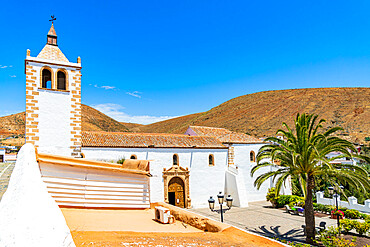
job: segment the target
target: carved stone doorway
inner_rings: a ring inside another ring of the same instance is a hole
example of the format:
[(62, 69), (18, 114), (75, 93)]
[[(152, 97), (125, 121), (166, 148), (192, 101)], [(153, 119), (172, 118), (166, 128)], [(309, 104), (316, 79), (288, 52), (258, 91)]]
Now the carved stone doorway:
[(164, 187), (164, 196), (165, 202), (179, 207), (186, 208), (190, 208), (191, 204), (191, 201), (189, 193), (189, 170), (179, 166), (180, 165), (174, 165), (168, 169), (164, 169), (163, 173)]
[(172, 205), (184, 208), (185, 207), (184, 192), (184, 183), (181, 178), (177, 177), (173, 177), (169, 182), (168, 189), (168, 194), (169, 204), (173, 204)]

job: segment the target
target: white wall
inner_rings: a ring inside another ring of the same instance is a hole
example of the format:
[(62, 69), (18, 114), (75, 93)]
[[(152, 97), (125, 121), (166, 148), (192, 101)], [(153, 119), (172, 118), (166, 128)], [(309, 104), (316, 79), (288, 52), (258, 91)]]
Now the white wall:
[[(136, 155), (137, 159), (150, 160), (150, 173), (154, 176), (150, 178), (150, 190), (151, 202), (159, 202), (164, 200), (164, 187), (162, 173), (164, 168), (168, 169), (172, 166), (173, 158), (173, 154), (178, 154), (179, 158), (179, 165), (185, 168), (188, 167), (190, 171), (190, 193), (191, 203), (194, 208), (204, 207), (208, 207), (208, 202), (209, 196), (216, 196), (219, 191), (223, 191), (225, 179), (225, 172), (227, 161), (227, 149), (196, 149), (166, 148), (82, 148), (82, 151), (87, 159), (104, 160), (117, 160), (123, 157), (129, 159), (132, 154)], [(214, 155), (215, 166), (211, 167), (208, 164), (208, 158), (210, 154)]]
[[(348, 197), (348, 202), (340, 200), (340, 195), (338, 195), (338, 206), (341, 207), (345, 207), (349, 209), (354, 209), (362, 212), (369, 213), (370, 213), (370, 199), (365, 200), (364, 205), (362, 204), (358, 204), (357, 202), (357, 198), (353, 197)], [(336, 206), (336, 202), (335, 198), (324, 198), (324, 193), (322, 192), (316, 192), (317, 202), (319, 204), (329, 205)]]
[(47, 187), (48, 191), (55, 200), (58, 205), (67, 206), (94, 207), (142, 208), (150, 208), (149, 193), (149, 179), (147, 175), (132, 174), (94, 169), (88, 169), (58, 165), (40, 163), (40, 168), (43, 180)]
[(264, 144), (233, 144), (234, 148), (234, 164), (238, 167), (237, 171), (239, 176), (244, 179), (238, 179), (238, 190), (241, 197), (247, 197), (246, 200), (244, 198), (240, 198), (241, 203), (240, 207), (247, 206), (245, 201), (250, 202), (258, 201), (262, 201), (266, 200), (266, 196), (267, 192), (271, 185), (270, 181), (265, 181), (265, 182), (258, 191), (254, 186), (254, 182), (257, 177), (262, 174), (268, 172), (271, 168), (268, 167), (259, 169), (252, 178), (250, 173), (252, 168), (258, 163), (250, 161), (250, 152), (254, 151), (255, 155), (257, 155), (258, 151)]

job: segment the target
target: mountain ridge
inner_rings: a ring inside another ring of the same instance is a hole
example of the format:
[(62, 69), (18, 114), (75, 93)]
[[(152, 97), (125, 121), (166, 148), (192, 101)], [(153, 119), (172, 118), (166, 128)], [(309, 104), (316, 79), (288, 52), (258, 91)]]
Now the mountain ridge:
[[(284, 121), (291, 127), (297, 113), (314, 113), (327, 120), (325, 127), (341, 126), (344, 130), (339, 134), (344, 138), (353, 142), (364, 143), (364, 138), (370, 135), (370, 87), (356, 88), (314, 88), (279, 90), (272, 90), (243, 95), (229, 100), (204, 112), (195, 113), (147, 125), (119, 122), (91, 107), (82, 104), (82, 131), (136, 132), (151, 133), (166, 133), (183, 134), (189, 126), (194, 125), (225, 128), (233, 131), (246, 133), (258, 137), (263, 137), (275, 135), (277, 129), (281, 128)], [(24, 134), (25, 112), (0, 117), (0, 135), (6, 136)]]

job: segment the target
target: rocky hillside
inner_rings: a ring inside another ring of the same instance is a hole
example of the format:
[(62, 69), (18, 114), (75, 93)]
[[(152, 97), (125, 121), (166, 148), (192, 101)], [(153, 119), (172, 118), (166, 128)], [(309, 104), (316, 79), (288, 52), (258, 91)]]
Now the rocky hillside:
[(99, 131), (120, 132), (126, 132), (130, 130), (126, 127), (126, 126), (119, 122), (111, 118), (97, 110), (89, 106), (82, 104), (82, 130), (85, 131)]
[[(282, 122), (286, 122), (291, 126), (297, 113), (315, 113), (327, 120), (326, 127), (337, 126), (343, 127), (342, 137), (354, 142), (363, 143), (365, 137), (370, 136), (370, 88), (320, 88), (318, 89), (303, 89), (268, 91), (241, 96), (230, 100), (205, 112), (188, 115), (148, 125), (144, 125), (128, 123), (121, 123), (111, 118), (91, 107), (82, 104), (82, 130), (87, 131), (136, 132), (171, 133), (184, 133), (189, 125), (195, 125), (226, 128), (231, 130), (250, 134), (259, 137), (274, 135), (277, 129), (281, 127)], [(24, 134), (25, 112), (0, 118), (0, 135)]]
[(184, 133), (189, 125), (196, 125), (227, 128), (231, 130), (250, 134), (259, 137), (274, 135), (277, 129), (281, 127), (282, 122), (286, 122), (291, 126), (297, 113), (314, 113), (327, 120), (326, 127), (335, 126), (340, 126), (345, 129), (341, 134), (343, 138), (362, 143), (364, 140), (365, 136), (370, 136), (370, 88), (314, 88), (312, 89), (301, 89), (269, 91), (262, 92), (241, 96), (230, 100), (205, 112), (185, 116), (151, 124), (140, 127), (137, 131), (146, 132)]
[[(130, 130), (123, 124), (109, 117), (97, 110), (93, 108), (86, 105), (82, 105), (82, 131), (101, 131), (122, 132), (126, 132)], [(0, 117), (0, 136), (6, 136), (24, 134), (25, 130), (25, 112), (23, 112), (7, 116)]]

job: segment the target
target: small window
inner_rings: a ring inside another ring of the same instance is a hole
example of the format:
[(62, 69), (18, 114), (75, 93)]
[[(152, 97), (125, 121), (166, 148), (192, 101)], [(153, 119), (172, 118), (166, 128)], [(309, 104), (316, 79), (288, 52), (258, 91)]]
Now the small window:
[(174, 166), (178, 166), (179, 164), (179, 158), (177, 154), (174, 154), (173, 157), (173, 164)]
[(42, 72), (42, 88), (46, 88), (51, 89), (52, 87), (52, 75), (50, 70), (48, 69), (43, 69)]
[(130, 156), (130, 159), (137, 159), (137, 156), (133, 154), (133, 155)]
[(66, 90), (66, 74), (62, 71), (58, 71), (57, 74), (57, 89), (62, 90)]
[(214, 157), (211, 153), (209, 156), (209, 166), (214, 166)]
[(250, 154), (250, 160), (251, 162), (255, 162), (255, 155), (254, 151), (251, 151)]

